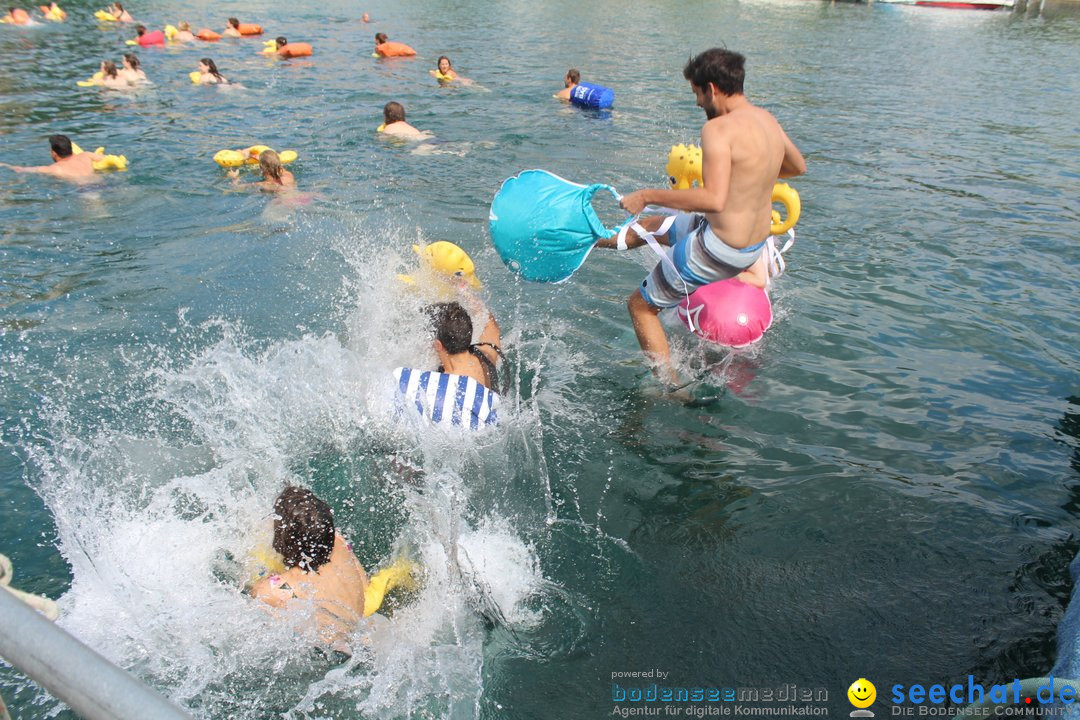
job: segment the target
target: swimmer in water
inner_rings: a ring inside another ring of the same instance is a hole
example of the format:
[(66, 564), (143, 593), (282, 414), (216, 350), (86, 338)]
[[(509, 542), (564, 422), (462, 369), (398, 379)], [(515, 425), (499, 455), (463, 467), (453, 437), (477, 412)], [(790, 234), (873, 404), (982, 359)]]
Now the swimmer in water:
[(362, 15), (361, 21), (364, 23), (370, 23), (371, 21), (369, 14), (365, 11)]
[(124, 8), (121, 3), (116, 2), (107, 10), (117, 21), (124, 22), (134, 22), (133, 18)]
[(196, 38), (190, 30), (190, 26), (188, 22), (180, 22), (178, 25), (178, 31), (172, 38), (173, 42), (192, 42), (196, 41)]
[[(267, 149), (261, 152), (258, 157), (258, 163), (264, 179), (256, 184), (260, 189), (270, 192), (276, 192), (289, 189), (294, 189), (296, 185), (295, 179), (292, 173), (284, 168), (277, 151)], [(239, 169), (233, 169), (227, 173), (235, 182), (239, 182)], [(244, 154), (245, 159), (250, 158), (250, 153), (245, 149)]]
[(564, 77), (564, 88), (552, 96), (554, 97), (569, 102), (573, 90), (580, 81), (580, 72), (576, 69), (570, 68)]
[(28, 12), (23, 9), (15, 7), (9, 7), (9, 13), (4, 17), (4, 21), (10, 24), (19, 25), (29, 25), (32, 21)]
[(228, 80), (220, 74), (213, 60), (209, 58), (204, 58), (199, 61), (198, 70), (200, 74), (199, 79), (199, 84), (228, 84)]
[(125, 78), (120, 76), (117, 67), (113, 61), (103, 61), (100, 66), (101, 78), (100, 84), (105, 87), (114, 89), (118, 89), (130, 87), (131, 83)]
[(282, 491), (274, 502), (274, 523), (273, 548), (282, 555), (286, 571), (259, 580), (250, 589), (251, 596), (275, 608), (306, 607), (313, 610), (313, 619), (320, 638), (326, 645), (344, 649), (348, 647), (348, 640), (363, 618), (368, 577), (363, 567), (343, 537), (336, 531), (332, 512), (329, 506), (307, 489), (289, 486)]
[(473, 324), (468, 312), (459, 302), (445, 302), (428, 306), (425, 310), (432, 321), (435, 337), (433, 346), (438, 359), (437, 372), (461, 375), (472, 378), (489, 389), (497, 391), (499, 386), (497, 368), (501, 355), (499, 326), (493, 315), (484, 309), (488, 319), (477, 343), (472, 342)]
[(384, 106), (384, 121), (380, 131), (384, 135), (420, 140), (430, 138), (431, 134), (425, 131), (421, 131), (405, 121), (405, 109), (399, 102), (391, 101)]
[(456, 81), (463, 85), (471, 85), (472, 81), (459, 75), (452, 67), (452, 63), (448, 57), (444, 55), (439, 57), (437, 63), (437, 69), (428, 72), (441, 83), (448, 83)]
[(141, 68), (141, 64), (137, 57), (134, 53), (126, 53), (123, 57), (123, 66), (118, 72), (119, 77), (132, 84), (148, 82), (146, 74)]
[(240, 21), (234, 17), (227, 18), (227, 26), (222, 34), (227, 37), (242, 37), (242, 34), (239, 29)]
[(53, 164), (45, 166), (15, 166), (4, 163), (0, 164), (17, 172), (44, 174), (67, 180), (84, 180), (94, 175), (93, 162), (103, 160), (105, 156), (90, 152), (74, 153), (71, 141), (66, 135), (51, 135), (49, 140)]

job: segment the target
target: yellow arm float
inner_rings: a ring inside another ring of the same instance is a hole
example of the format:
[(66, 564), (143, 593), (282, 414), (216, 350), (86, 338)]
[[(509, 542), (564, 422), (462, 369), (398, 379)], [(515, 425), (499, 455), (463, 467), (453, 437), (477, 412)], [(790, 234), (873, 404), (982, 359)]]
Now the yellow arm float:
[(364, 616), (368, 617), (378, 611), (382, 604), (386, 593), (395, 588), (411, 589), (416, 587), (415, 574), (419, 567), (406, 558), (400, 558), (389, 566), (378, 571), (370, 577), (365, 593)]
[[(214, 161), (223, 167), (240, 167), (246, 164), (258, 164), (258, 154), (271, 148), (264, 145), (256, 145), (245, 149), (249, 155), (245, 158), (244, 150), (223, 150), (216, 153), (213, 157)], [(284, 150), (279, 152), (279, 158), (283, 164), (291, 163), (298, 158), (298, 153), (293, 150)]]
[[(120, 155), (106, 155), (104, 147), (100, 147), (95, 150), (95, 153), (104, 156), (102, 160), (93, 161), (92, 165), (95, 171), (102, 171), (111, 169), (120, 170), (127, 170), (127, 161), (126, 156)], [(71, 142), (73, 154), (80, 154), (84, 152), (76, 143)]]
[[(702, 152), (699, 146), (678, 144), (671, 148), (666, 169), (672, 189), (688, 189), (694, 186), (704, 187), (702, 175)], [(779, 211), (772, 210), (770, 231), (774, 235), (785, 233), (797, 223), (801, 210), (801, 203), (799, 195), (796, 190), (786, 183), (776, 183), (773, 188), (770, 202), (783, 204), (786, 218), (782, 221)]]
[(99, 20), (106, 21), (117, 21), (117, 18), (112, 14), (104, 10), (99, 10), (94, 13), (94, 17)]

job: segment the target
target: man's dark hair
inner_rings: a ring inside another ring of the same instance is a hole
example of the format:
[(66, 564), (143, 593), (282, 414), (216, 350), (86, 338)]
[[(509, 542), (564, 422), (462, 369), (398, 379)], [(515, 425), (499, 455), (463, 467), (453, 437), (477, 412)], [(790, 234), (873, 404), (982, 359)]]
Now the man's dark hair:
[(471, 319), (467, 311), (458, 302), (446, 302), (432, 305), (425, 309), (431, 319), (436, 339), (442, 343), (448, 354), (453, 355), (468, 351), (472, 343), (473, 328)]
[(238, 18), (231, 17), (227, 19), (229, 25), (237, 30), (239, 27), (239, 22)]
[(329, 506), (309, 490), (293, 486), (287, 486), (274, 502), (274, 527), (273, 548), (282, 555), (287, 568), (297, 567), (305, 571), (313, 571), (329, 561), (334, 546), (335, 530), (332, 512)]
[(138, 24), (135, 28), (138, 37), (140, 37), (146, 33), (147, 29), (144, 25)]
[(567, 71), (567, 76), (572, 83), (576, 84), (580, 82), (580, 74), (579, 70), (573, 68)]
[(275, 40), (278, 49), (288, 44), (287, 38), (284, 36), (278, 36)]
[(72, 144), (69, 138), (65, 135), (56, 134), (49, 137), (50, 148), (54, 152), (61, 158), (70, 157), (73, 153)]
[(384, 118), (385, 124), (391, 124), (397, 122), (405, 121), (405, 110), (402, 104), (395, 101), (389, 101), (384, 107)]
[(376, 33), (375, 36), (375, 44), (377, 45), (382, 44), (388, 41), (388, 36), (384, 33)]
[(715, 85), (721, 93), (730, 96), (743, 93), (745, 57), (739, 53), (720, 48), (712, 48), (701, 53), (689, 61), (684, 68), (684, 77), (696, 87), (704, 89), (711, 83)]

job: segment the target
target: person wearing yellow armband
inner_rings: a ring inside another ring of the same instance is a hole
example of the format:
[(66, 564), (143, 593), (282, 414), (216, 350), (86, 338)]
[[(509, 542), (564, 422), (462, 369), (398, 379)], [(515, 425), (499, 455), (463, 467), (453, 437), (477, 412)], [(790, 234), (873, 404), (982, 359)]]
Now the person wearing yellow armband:
[(365, 593), (369, 581), (365, 570), (342, 535), (336, 531), (332, 511), (327, 504), (305, 488), (287, 486), (274, 502), (273, 548), (282, 556), (285, 568), (283, 572), (271, 574), (255, 582), (250, 589), (251, 596), (273, 607), (285, 610), (308, 610), (322, 642), (336, 649), (347, 648), (349, 638), (365, 615)]
[[(270, 192), (276, 192), (296, 187), (296, 182), (292, 173), (284, 168), (279, 155), (275, 150), (267, 149), (258, 154), (258, 163), (264, 179), (256, 184), (260, 189)], [(239, 182), (239, 170), (233, 169), (227, 173), (235, 182)], [(245, 161), (250, 155), (249, 150), (243, 150)]]
[(220, 73), (214, 61), (209, 58), (204, 58), (199, 61), (198, 70), (190, 73), (192, 81), (197, 84), (228, 84), (228, 80)]
[(5, 163), (0, 164), (17, 172), (45, 174), (67, 180), (82, 180), (93, 176), (95, 171), (93, 162), (104, 160), (106, 156), (91, 152), (74, 153), (71, 140), (67, 136), (57, 134), (49, 137), (51, 153), (53, 164), (44, 166), (16, 166)]
[(196, 42), (196, 37), (190, 30), (190, 24), (187, 22), (179, 22), (177, 26), (177, 31), (171, 39), (173, 43), (184, 42)]
[(427, 139), (431, 137), (430, 133), (418, 129), (405, 121), (405, 109), (402, 104), (395, 101), (389, 101), (384, 107), (384, 120), (378, 131), (385, 135), (418, 140)]
[(107, 12), (113, 16), (116, 21), (123, 22), (134, 22), (133, 17), (124, 8), (122, 4), (118, 2), (114, 2), (113, 5), (108, 8)]
[(453, 82), (457, 82), (463, 85), (473, 85), (472, 81), (460, 75), (453, 69), (451, 61), (447, 56), (443, 55), (438, 58), (437, 65), (437, 69), (428, 72), (441, 83), (445, 84)]

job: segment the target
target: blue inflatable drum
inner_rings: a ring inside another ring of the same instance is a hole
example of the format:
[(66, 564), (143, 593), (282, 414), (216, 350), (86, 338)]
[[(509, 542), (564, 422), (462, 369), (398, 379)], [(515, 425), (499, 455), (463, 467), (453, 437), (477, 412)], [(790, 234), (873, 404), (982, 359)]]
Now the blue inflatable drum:
[(609, 88), (585, 82), (581, 82), (573, 88), (570, 97), (571, 104), (597, 109), (603, 109), (610, 108), (614, 101), (614, 91)]

